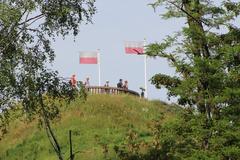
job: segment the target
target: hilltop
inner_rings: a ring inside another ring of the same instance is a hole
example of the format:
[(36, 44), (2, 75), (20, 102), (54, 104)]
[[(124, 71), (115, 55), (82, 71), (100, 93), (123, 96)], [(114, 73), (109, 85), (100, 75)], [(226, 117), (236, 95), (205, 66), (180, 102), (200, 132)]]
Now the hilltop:
[[(109, 157), (116, 159), (116, 154), (113, 149), (115, 145), (121, 144), (124, 140), (128, 131), (133, 128), (138, 132), (142, 139), (150, 139), (149, 125), (154, 119), (158, 119), (164, 116), (163, 121), (173, 118), (178, 109), (174, 106), (170, 106), (159, 101), (149, 101), (126, 95), (96, 95), (92, 96), (89, 96), (87, 101), (83, 103), (80, 99), (68, 104), (63, 105), (61, 109), (61, 115), (54, 123), (53, 128), (61, 145), (66, 160), (69, 155), (69, 149), (68, 134), (71, 129), (73, 133), (72, 138), (74, 152), (77, 152), (75, 159), (89, 160), (94, 159), (104, 159), (104, 152), (107, 148)], [(40, 127), (36, 119), (31, 122), (26, 122), (21, 116), (15, 120), (12, 120), (8, 134), (0, 142), (0, 160), (14, 160), (18, 159), (31, 160), (53, 160), (57, 159), (53, 150), (47, 138), (45, 131)]]

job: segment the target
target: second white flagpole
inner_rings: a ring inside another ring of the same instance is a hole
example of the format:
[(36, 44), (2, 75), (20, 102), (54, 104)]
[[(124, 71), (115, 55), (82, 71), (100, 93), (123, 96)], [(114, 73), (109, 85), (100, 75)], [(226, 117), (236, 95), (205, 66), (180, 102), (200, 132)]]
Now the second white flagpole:
[[(144, 76), (145, 90), (145, 97), (148, 98), (148, 94), (147, 79), (147, 56), (148, 55), (144, 54)], [(144, 38), (144, 48), (145, 50), (146, 42), (146, 38)]]
[(98, 58), (98, 76), (99, 86), (101, 86), (101, 67), (100, 54), (100, 49), (98, 49), (98, 54), (97, 52)]
[(145, 97), (147, 98), (148, 97), (148, 93), (147, 82), (147, 55), (144, 55), (144, 70), (145, 84)]

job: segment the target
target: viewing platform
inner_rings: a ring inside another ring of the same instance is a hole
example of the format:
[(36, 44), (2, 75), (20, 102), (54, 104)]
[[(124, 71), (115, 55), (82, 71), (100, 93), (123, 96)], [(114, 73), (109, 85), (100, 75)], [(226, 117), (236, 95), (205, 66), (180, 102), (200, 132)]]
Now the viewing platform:
[(85, 87), (88, 93), (93, 94), (110, 94), (114, 95), (123, 94), (127, 94), (135, 96), (139, 96), (138, 97), (140, 96), (139, 93), (132, 90), (122, 88), (112, 87), (96, 86), (87, 86), (89, 87)]

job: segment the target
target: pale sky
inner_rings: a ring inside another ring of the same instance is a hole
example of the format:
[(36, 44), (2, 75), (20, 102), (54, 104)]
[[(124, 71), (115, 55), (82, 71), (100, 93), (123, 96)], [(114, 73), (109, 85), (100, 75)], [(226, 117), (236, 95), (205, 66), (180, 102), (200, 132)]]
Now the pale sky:
[[(59, 70), (60, 76), (69, 77), (73, 74), (77, 74), (77, 79), (83, 81), (86, 77), (90, 77), (90, 81), (91, 85), (98, 85), (98, 65), (79, 65), (79, 51), (92, 51), (100, 49), (101, 59), (101, 80), (103, 86), (107, 79), (110, 81), (110, 85), (115, 87), (119, 79), (128, 80), (129, 84), (129, 89), (140, 92), (139, 87), (144, 86), (144, 61), (143, 56), (124, 54), (124, 41), (141, 41), (146, 38), (147, 43), (155, 42), (159, 42), (167, 35), (179, 30), (184, 23), (184, 22), (176, 19), (174, 20), (162, 20), (160, 16), (159, 17), (160, 12), (154, 13), (154, 10), (147, 4), (153, 1), (147, 0), (96, 0), (97, 13), (93, 16), (93, 24), (82, 25), (79, 35), (76, 37), (69, 36), (65, 39), (59, 38), (53, 44), (55, 50), (56, 56), (54, 64), (54, 69)], [(168, 63), (164, 60), (159, 58), (155, 59), (148, 59), (147, 64), (147, 78), (150, 79), (155, 73), (162, 73), (170, 75), (174, 75), (175, 74), (174, 70), (169, 67)], [(156, 99), (164, 101), (167, 101), (166, 91), (157, 89), (148, 81), (148, 99)]]

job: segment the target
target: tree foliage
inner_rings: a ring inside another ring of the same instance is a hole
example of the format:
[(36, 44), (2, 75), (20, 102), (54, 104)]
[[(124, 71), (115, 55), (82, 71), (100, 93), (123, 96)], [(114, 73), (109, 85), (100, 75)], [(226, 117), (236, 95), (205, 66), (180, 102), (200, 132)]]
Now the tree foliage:
[[(185, 25), (180, 32), (173, 36), (169, 36), (161, 43), (156, 43), (148, 45), (147, 54), (150, 56), (158, 56), (167, 59), (169, 62), (176, 70), (178, 77), (173, 77), (160, 74), (155, 75), (152, 79), (152, 83), (156, 85), (157, 88), (161, 87), (166, 87), (169, 91), (169, 96), (174, 96), (179, 97), (178, 102), (182, 105), (193, 107), (197, 107), (202, 114), (206, 112), (209, 116), (219, 116), (220, 111), (228, 106), (233, 106), (237, 104), (239, 100), (238, 95), (239, 87), (239, 72), (240, 56), (239, 58), (240, 45), (239, 41), (240, 35), (240, 30), (235, 22), (240, 13), (239, 8), (240, 4), (236, 2), (224, 1), (219, 5), (215, 4), (211, 1), (191, 0), (167, 1), (169, 0), (159, 0), (151, 4), (155, 9), (159, 6), (165, 6), (167, 11), (163, 15), (164, 18), (181, 18), (186, 21)], [(236, 97), (231, 97), (229, 92), (230, 92)]]
[(175, 76), (170, 75), (158, 74), (152, 77), (151, 82), (158, 88), (165, 87), (168, 91), (168, 97), (177, 97), (179, 105), (183, 106), (185, 111), (175, 120), (160, 124), (157, 120), (154, 124), (152, 136), (154, 140), (148, 143), (148, 153), (135, 154), (129, 150), (123, 145), (122, 149), (117, 151), (118, 155), (123, 159), (130, 159), (134, 156), (138, 159), (195, 159), (238, 160), (240, 156), (240, 152), (239, 148), (240, 144), (239, 133), (240, 123), (239, 119), (240, 113), (240, 85), (239, 81), (240, 73), (240, 30), (238, 21), (240, 13), (240, 3), (236, 1), (226, 0), (222, 0), (220, 4), (209, 0), (156, 0), (150, 5), (156, 10), (164, 10), (162, 17), (166, 19), (171, 19), (181, 18), (185, 23), (181, 30), (172, 36), (169, 36), (160, 43), (154, 43), (147, 46), (146, 54), (155, 57), (160, 57), (166, 59), (176, 72)]
[(229, 123), (229, 119), (225, 118), (220, 120), (213, 120), (214, 126), (210, 128), (206, 123), (206, 119), (205, 115), (201, 114), (194, 115), (192, 110), (188, 109), (176, 114), (176, 117), (171, 119), (164, 122), (160, 119), (154, 120), (150, 123), (149, 127), (149, 131), (151, 136), (151, 140), (148, 139), (146, 140), (139, 138), (142, 133), (134, 132), (129, 132), (127, 136), (127, 141), (114, 148), (119, 158), (123, 160), (183, 160), (187, 159), (188, 160), (196, 159), (207, 160), (209, 159), (214, 160), (238, 160), (240, 156), (240, 140), (239, 123)]
[(91, 19), (96, 10), (94, 6), (95, 0), (24, 0), (5, 0), (0, 2), (0, 88), (0, 108), (1, 112), (0, 117), (0, 127), (2, 131), (0, 135), (3, 135), (6, 131), (9, 115), (9, 111), (15, 107), (17, 102), (22, 104), (22, 113), (26, 115), (29, 119), (35, 115), (40, 116), (48, 135), (49, 139), (60, 159), (62, 159), (60, 147), (51, 129), (50, 120), (58, 115), (58, 106), (53, 103), (49, 104), (45, 103), (49, 98), (56, 99), (73, 98), (71, 91), (74, 91), (67, 82), (62, 81), (58, 76), (57, 72), (50, 70), (47, 66), (53, 62), (55, 56), (54, 51), (51, 47), (51, 40), (54, 40), (54, 37), (60, 35), (64, 37), (70, 34), (77, 35), (79, 31), (79, 28), (82, 23), (91, 23)]
[[(225, 123), (232, 123), (235, 130), (239, 125), (239, 121), (236, 117), (240, 115), (239, 108), (240, 85), (239, 81), (240, 73), (239, 71), (240, 67), (240, 29), (236, 21), (239, 17), (240, 11), (240, 2), (233, 2), (229, 0), (225, 1), (221, 1), (221, 5), (208, 0), (204, 1), (200, 0), (177, 0), (173, 1), (165, 0), (159, 0), (151, 4), (155, 8), (165, 5), (166, 11), (163, 15), (164, 18), (181, 18), (186, 21), (185, 26), (176, 35), (167, 37), (162, 43), (149, 44), (147, 54), (151, 56), (159, 56), (168, 60), (172, 67), (174, 67), (178, 76), (174, 77), (158, 74), (152, 78), (152, 83), (158, 87), (167, 87), (169, 97), (174, 96), (178, 98), (178, 103), (186, 107), (197, 108), (197, 113), (201, 115), (205, 115), (205, 121), (206, 131), (208, 136), (199, 140), (204, 144), (205, 149), (210, 150), (214, 148), (210, 144), (214, 138), (213, 134), (226, 127), (220, 125), (230, 125)], [(237, 154), (239, 148), (235, 144), (227, 143), (226, 148), (235, 150)], [(238, 159), (232, 153), (232, 156), (224, 156), (218, 159)], [(226, 132), (218, 136), (222, 138), (229, 133)], [(235, 132), (229, 128), (225, 128), (230, 133)], [(197, 116), (193, 116), (194, 120)], [(238, 139), (235, 143), (239, 143)], [(195, 126), (200, 125), (196, 123)], [(216, 140), (214, 143), (218, 143)]]

